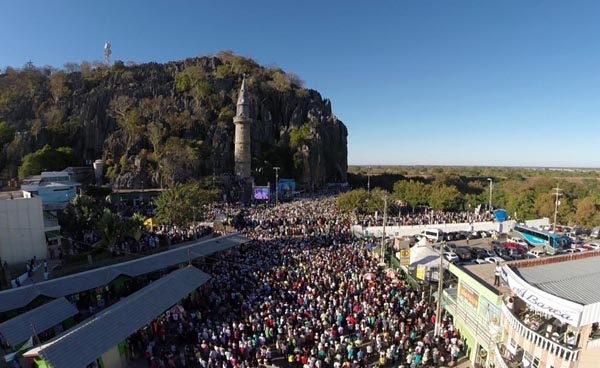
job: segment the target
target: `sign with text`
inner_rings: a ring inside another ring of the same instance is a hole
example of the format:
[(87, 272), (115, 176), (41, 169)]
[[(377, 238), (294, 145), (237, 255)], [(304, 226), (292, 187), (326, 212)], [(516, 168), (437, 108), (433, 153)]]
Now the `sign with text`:
[(503, 266), (501, 277), (508, 285), (512, 292), (520, 298), (532, 308), (538, 311), (555, 317), (561, 321), (576, 327), (579, 327), (581, 317), (583, 310), (583, 306), (579, 304), (560, 298), (536, 288), (519, 277), (507, 266)]
[(410, 266), (410, 249), (402, 249), (399, 251), (400, 259), (400, 265), (403, 266)]
[(462, 299), (476, 310), (478, 309), (479, 301), (479, 297), (478, 293), (463, 283), (460, 284), (459, 297)]

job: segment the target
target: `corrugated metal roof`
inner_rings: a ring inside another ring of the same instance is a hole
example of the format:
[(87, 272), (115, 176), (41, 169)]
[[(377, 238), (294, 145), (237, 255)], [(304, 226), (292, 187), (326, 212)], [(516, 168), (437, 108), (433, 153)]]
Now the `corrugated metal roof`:
[(564, 299), (569, 300), (584, 305), (588, 305), (600, 302), (600, 293), (597, 291), (600, 284), (600, 256), (596, 256), (577, 260), (560, 262), (530, 267), (517, 268), (515, 272), (518, 274), (527, 282), (541, 290)]
[(210, 276), (194, 267), (189, 266), (171, 273), (140, 290), (42, 345), (27, 352), (25, 356), (40, 353), (53, 368), (84, 368), (110, 349), (126, 339), (130, 335), (150, 322), (159, 315), (185, 297), (208, 280)]
[(40, 295), (56, 298), (106, 285), (122, 274), (128, 276), (134, 277), (169, 267), (176, 264), (185, 263), (190, 257), (194, 259), (232, 248), (250, 240), (246, 237), (238, 233), (197, 242), (184, 246), (149, 256), (117, 264), (42, 282), (0, 292), (0, 313), (22, 307), (28, 304)]
[(0, 332), (8, 342), (13, 347), (29, 339), (32, 335), (32, 324), (38, 332), (42, 332), (52, 327), (77, 314), (78, 309), (63, 297), (52, 301), (0, 324)]

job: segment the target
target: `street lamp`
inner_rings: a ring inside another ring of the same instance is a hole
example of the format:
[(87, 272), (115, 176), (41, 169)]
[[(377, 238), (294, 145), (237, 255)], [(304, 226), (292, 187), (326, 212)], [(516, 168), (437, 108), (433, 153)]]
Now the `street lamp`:
[(487, 178), (490, 184), (490, 193), (489, 202), (489, 206), (488, 208), (491, 213), (492, 210), (492, 202), (493, 184), (493, 179), (491, 178)]
[(370, 171), (371, 167), (369, 167), (368, 170), (367, 174), (368, 180), (367, 185), (368, 193), (370, 193), (370, 178), (371, 174)]
[(278, 172), (280, 169), (280, 167), (273, 167), (274, 171), (275, 169), (276, 177), (276, 183), (275, 181), (276, 186), (275, 204), (276, 206), (278, 203)]

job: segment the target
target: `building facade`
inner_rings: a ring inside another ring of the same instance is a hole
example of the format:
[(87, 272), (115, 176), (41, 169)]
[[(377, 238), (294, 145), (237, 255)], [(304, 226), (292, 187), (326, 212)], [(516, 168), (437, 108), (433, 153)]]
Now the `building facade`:
[(9, 264), (22, 263), (27, 261), (35, 256), (39, 260), (47, 258), (47, 247), (45, 231), (45, 224), (41, 198), (36, 196), (30, 197), (20, 192), (11, 192), (9, 193), (1, 193), (0, 198), (0, 256), (1, 262), (8, 262)]
[(60, 171), (58, 172), (44, 172), (40, 175), (30, 177), (24, 180), (21, 189), (33, 196), (39, 196), (42, 200), (43, 205), (47, 207), (59, 206), (58, 207), (64, 206), (72, 200), (77, 193), (77, 187), (81, 184), (71, 181), (71, 179), (68, 171)]
[(465, 268), (450, 263), (448, 270), (457, 279), (457, 283), (443, 292), (442, 304), (446, 311), (452, 315), (455, 326), (466, 343), (468, 357), (474, 366), (490, 367), (490, 359), (497, 343), (501, 338), (501, 328), (500, 324), (501, 312), (501, 297), (495, 289), (479, 279)]
[(469, 347), (469, 358), (473, 366), (491, 368), (589, 368), (600, 367), (600, 293), (596, 290), (600, 282), (600, 251), (592, 251), (576, 255), (548, 257), (534, 260), (507, 262), (502, 267), (502, 286), (493, 286), (495, 265), (450, 266), (448, 271), (458, 279), (456, 286), (445, 290), (442, 301), (445, 309), (453, 316), (455, 324)]

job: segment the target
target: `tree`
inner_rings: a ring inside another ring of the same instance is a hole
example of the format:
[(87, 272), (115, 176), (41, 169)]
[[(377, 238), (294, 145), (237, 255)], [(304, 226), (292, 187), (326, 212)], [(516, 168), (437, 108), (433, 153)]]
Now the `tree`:
[(410, 181), (403, 180), (395, 183), (393, 193), (395, 198), (402, 201), (406, 202), (412, 209), (413, 214), (417, 205), (422, 204), (428, 203), (428, 199), (430, 191), (430, 187), (426, 184), (419, 181), (410, 180)]
[(53, 97), (55, 103), (57, 103), (61, 100), (71, 95), (71, 91), (67, 85), (67, 78), (64, 72), (60, 71), (50, 76), (49, 80), (50, 86), (50, 90)]
[(368, 199), (366, 203), (366, 211), (369, 213), (373, 213), (378, 212), (383, 214), (385, 207), (384, 201), (387, 197), (388, 202), (387, 209), (389, 213), (392, 204), (390, 201), (390, 195), (387, 191), (380, 188), (376, 188), (368, 193)]
[(218, 191), (201, 189), (197, 184), (179, 184), (179, 183), (161, 192), (155, 201), (156, 205), (156, 220), (161, 223), (174, 226), (187, 227), (193, 220), (197, 220), (203, 215), (202, 210), (204, 206), (216, 200), (218, 195)]
[(144, 222), (147, 218), (142, 214), (135, 212), (130, 218), (125, 221), (125, 233), (133, 238), (138, 242), (143, 234)]
[(197, 172), (200, 163), (198, 151), (198, 144), (192, 141), (176, 137), (170, 137), (166, 142), (161, 151), (159, 160), (162, 177), (171, 185), (178, 183), (184, 182), (191, 177), (194, 177)]
[(86, 231), (93, 228), (93, 222), (98, 210), (98, 206), (95, 200), (89, 196), (81, 195), (83, 196), (75, 196), (59, 216), (59, 223), (62, 229), (68, 233), (75, 233), (81, 231)]
[(440, 184), (436, 184), (431, 187), (431, 191), (430, 195), (429, 204), (432, 208), (439, 210), (453, 210), (457, 209), (459, 201), (461, 197), (460, 193), (456, 187), (448, 185)]
[(5, 122), (0, 122), (0, 148), (6, 144), (12, 142), (15, 136), (16, 132), (16, 128), (12, 126)]
[(79, 161), (70, 147), (60, 147), (56, 149), (52, 148), (48, 145), (47, 145), (39, 150), (29, 154), (24, 157), (21, 167), (19, 167), (19, 179), (23, 180), (25, 178), (32, 175), (37, 175), (44, 171), (56, 171), (63, 170), (67, 167), (76, 165)]
[(358, 189), (346, 192), (339, 195), (336, 201), (337, 206), (341, 211), (359, 213), (367, 213), (367, 199), (370, 197), (367, 191), (363, 189)]
[(577, 225), (589, 228), (591, 228), (597, 225), (598, 217), (598, 209), (594, 198), (588, 196), (580, 199), (577, 203), (576, 211), (574, 215), (574, 221)]
[(299, 127), (292, 127), (290, 131), (290, 145), (293, 149), (297, 149), (300, 145), (304, 144), (308, 141), (311, 134), (311, 126), (305, 123)]
[(109, 208), (105, 208), (101, 216), (96, 225), (96, 230), (100, 238), (100, 246), (110, 250), (124, 234), (126, 228), (123, 219), (117, 214), (112, 213)]
[(540, 193), (536, 198), (534, 203), (534, 207), (538, 217), (546, 217), (552, 219), (554, 214), (555, 208), (555, 197), (550, 193)]

